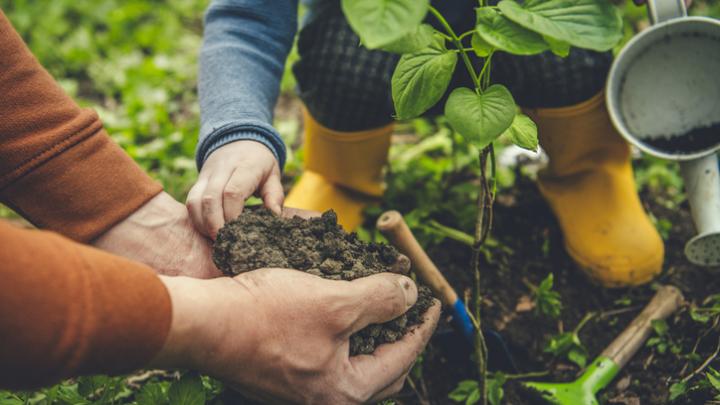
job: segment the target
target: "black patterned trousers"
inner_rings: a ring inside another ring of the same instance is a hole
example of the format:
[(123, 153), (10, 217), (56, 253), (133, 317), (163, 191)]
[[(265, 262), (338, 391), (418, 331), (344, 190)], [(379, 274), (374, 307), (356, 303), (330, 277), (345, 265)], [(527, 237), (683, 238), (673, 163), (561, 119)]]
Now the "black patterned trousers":
[[(314, 10), (314, 18), (300, 30), (298, 42), (299, 61), (292, 67), (298, 83), (299, 95), (312, 115), (323, 125), (338, 131), (358, 131), (382, 126), (392, 121), (394, 112), (391, 96), (391, 77), (400, 56), (382, 51), (371, 51), (361, 46), (358, 36), (354, 33), (344, 17), (338, 2), (326, 4), (319, 10)], [(498, 51), (493, 57), (491, 81), (507, 86), (520, 106), (530, 108), (549, 108), (573, 105), (592, 97), (603, 88), (612, 59), (612, 54), (572, 48), (569, 55), (563, 58), (547, 52), (531, 56), (517, 56)], [(474, 27), (476, 0), (439, 0), (433, 2), (459, 34)], [(472, 82), (463, 64), (458, 62), (449, 90), (459, 86), (472, 87)], [(447, 95), (426, 113), (432, 115), (441, 114)]]

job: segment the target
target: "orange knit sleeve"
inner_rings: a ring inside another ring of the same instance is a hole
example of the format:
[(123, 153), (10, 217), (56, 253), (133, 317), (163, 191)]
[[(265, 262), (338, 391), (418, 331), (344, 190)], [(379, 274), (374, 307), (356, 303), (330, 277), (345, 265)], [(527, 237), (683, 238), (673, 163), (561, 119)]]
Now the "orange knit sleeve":
[(89, 241), (125, 218), (162, 190), (161, 186), (148, 177), (106, 134), (99, 119), (93, 111), (79, 108), (63, 91), (38, 62), (15, 31), (4, 14), (0, 10), (0, 202), (11, 207), (39, 227), (56, 231), (79, 241)]
[(128, 372), (147, 364), (160, 350), (167, 336), (171, 320), (171, 302), (165, 286), (149, 267), (77, 243), (51, 232), (20, 229), (0, 220), (0, 387), (14, 389), (31, 388), (49, 384), (71, 376), (102, 373), (112, 374)]

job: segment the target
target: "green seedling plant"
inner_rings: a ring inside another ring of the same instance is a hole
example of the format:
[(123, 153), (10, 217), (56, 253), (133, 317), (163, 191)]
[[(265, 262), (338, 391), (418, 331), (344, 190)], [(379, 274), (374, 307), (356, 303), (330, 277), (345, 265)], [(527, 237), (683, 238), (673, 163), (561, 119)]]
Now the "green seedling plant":
[(532, 291), (532, 300), (535, 305), (535, 312), (554, 319), (558, 318), (562, 310), (562, 301), (559, 293), (553, 290), (554, 279), (554, 275), (551, 273), (537, 286), (527, 282), (526, 283)]
[[(717, 331), (720, 324), (720, 294), (714, 294), (705, 298), (700, 305), (692, 304), (689, 310), (690, 317), (697, 323), (707, 328), (700, 334), (691, 352), (682, 356), (689, 360), (683, 371), (691, 364), (699, 364), (694, 370), (672, 384), (669, 388), (669, 400), (674, 401), (696, 391), (712, 391), (715, 400), (720, 402), (720, 373), (710, 366), (720, 354), (720, 340), (717, 336)], [(707, 337), (715, 337), (717, 341), (715, 349), (704, 361), (698, 354), (697, 350), (702, 340)], [(668, 337), (660, 338), (655, 346), (659, 352), (661, 344), (665, 345), (665, 352), (669, 346), (674, 353), (681, 350), (681, 343), (677, 343)], [(658, 338), (667, 335), (665, 328), (661, 326), (655, 331)], [(702, 375), (706, 378), (695, 378)], [(674, 350), (674, 345), (680, 348)]]
[[(476, 10), (476, 26), (467, 32), (457, 33), (442, 14), (426, 0), (341, 0), (342, 8), (351, 26), (367, 48), (402, 54), (392, 78), (392, 97), (398, 119), (410, 119), (421, 115), (437, 103), (450, 91), (444, 106), (445, 116), (451, 127), (479, 152), (480, 179), (474, 237), (472, 265), (475, 280), (472, 308), (476, 330), (480, 330), (481, 319), (480, 272), (479, 268), (480, 248), (490, 232), (495, 188), (495, 159), (493, 143), (502, 136), (518, 146), (535, 151), (538, 145), (537, 128), (534, 122), (520, 111), (510, 91), (503, 84), (493, 84), (491, 80), (492, 58), (498, 51), (519, 55), (532, 55), (547, 51), (566, 57), (572, 46), (601, 51), (611, 50), (623, 37), (620, 12), (606, 0), (526, 0), (522, 4), (514, 0), (503, 0), (492, 6), (484, 0), (479, 0)], [(476, 333), (476, 352), (480, 400), (483, 405), (488, 403), (487, 349), (481, 333)], [(448, 88), (456, 67), (459, 58), (471, 79), (472, 87)], [(441, 29), (437, 30), (424, 22), (428, 13)], [(481, 59), (480, 63), (473, 63), (472, 54)]]
[(700, 307), (696, 306), (691, 307), (690, 312), (691, 318), (696, 322), (704, 324), (708, 324), (712, 320), (720, 315), (720, 294), (715, 294), (709, 296), (705, 299)]
[(579, 334), (583, 328), (596, 314), (588, 312), (573, 330), (569, 332), (564, 332), (554, 336), (550, 339), (543, 352), (553, 355), (556, 358), (565, 358), (575, 364), (582, 369), (587, 365), (588, 355), (588, 351), (580, 339)]
[(681, 354), (682, 346), (673, 340), (669, 333), (669, 326), (665, 320), (654, 320), (651, 322), (655, 336), (648, 339), (646, 346), (653, 348), (660, 354), (663, 355), (669, 352), (675, 355)]
[[(489, 373), (486, 385), (488, 388), (488, 400), (491, 405), (501, 405), (504, 397), (504, 384), (510, 380), (517, 380), (531, 378), (542, 377), (548, 374), (548, 371), (541, 371), (522, 374), (507, 374), (500, 372)], [(460, 382), (456, 388), (447, 397), (456, 402), (471, 405), (478, 403), (480, 400), (480, 387), (477, 380), (465, 380)]]
[[(477, 380), (465, 380), (460, 382), (456, 388), (447, 397), (456, 402), (471, 405), (477, 404), (481, 399), (481, 389)], [(501, 373), (493, 373), (488, 375), (486, 382), (488, 393), (488, 400), (491, 405), (500, 405), (504, 394), (503, 386), (506, 381), (505, 375)]]

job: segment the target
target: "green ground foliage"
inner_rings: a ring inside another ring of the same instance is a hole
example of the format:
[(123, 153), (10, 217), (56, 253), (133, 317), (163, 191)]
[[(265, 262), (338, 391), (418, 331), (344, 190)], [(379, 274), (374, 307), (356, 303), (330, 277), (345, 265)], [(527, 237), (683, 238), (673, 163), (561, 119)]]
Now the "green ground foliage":
[[(80, 104), (97, 110), (114, 140), (175, 197), (182, 201), (196, 176), (194, 153), (199, 125), (199, 110), (196, 91), (197, 59), (202, 33), (202, 16), (208, 0), (0, 0), (0, 5), (43, 65)], [(383, 206), (368, 209), (366, 225), (358, 231), (364, 239), (383, 240), (372, 225), (383, 208), (401, 209), (422, 244), (429, 246), (448, 238), (471, 245), (477, 195), (478, 151), (452, 132), (444, 119), (429, 120), (420, 118), (398, 125), (387, 178), (389, 187)], [(0, 392), (0, 405), (38, 404), (188, 404), (221, 403), (222, 383), (193, 373), (142, 372), (133, 376), (115, 377), (96, 376), (72, 379), (52, 387), (32, 392)], [(640, 192), (664, 196), (663, 205), (675, 208), (682, 200), (682, 181), (674, 165), (645, 157), (635, 163)], [(292, 151), (286, 173), (289, 181), (298, 173), (303, 151), (296, 151), (300, 125), (296, 114), (280, 114), (276, 124)], [(498, 169), (496, 186), (500, 194), (513, 185), (518, 176), (534, 176), (533, 166), (514, 167), (500, 164)], [(553, 318), (561, 306), (552, 293), (552, 278), (538, 290), (536, 299), (546, 303), (538, 316)], [(625, 35), (628, 39), (637, 27), (643, 24), (644, 10), (628, 5), (625, 9)], [(693, 13), (720, 16), (720, 3), (696, 1)], [(292, 101), (294, 80), (287, 69), (283, 84), (283, 98)], [(490, 238), (482, 248), (489, 258), (496, 249), (509, 249)], [(474, 386), (468, 383), (456, 396), (465, 400), (473, 395)], [(708, 383), (720, 389), (720, 374), (708, 374)], [(670, 224), (656, 219), (657, 228), (666, 236)], [(657, 344), (672, 348), (673, 343), (658, 333)], [(570, 349), (582, 348), (581, 344), (571, 339)], [(12, 214), (0, 206), (0, 217)], [(701, 309), (697, 317), (707, 316), (709, 310)], [(573, 350), (565, 350), (557, 355), (568, 355)], [(499, 145), (498, 156), (502, 155), (504, 146)]]

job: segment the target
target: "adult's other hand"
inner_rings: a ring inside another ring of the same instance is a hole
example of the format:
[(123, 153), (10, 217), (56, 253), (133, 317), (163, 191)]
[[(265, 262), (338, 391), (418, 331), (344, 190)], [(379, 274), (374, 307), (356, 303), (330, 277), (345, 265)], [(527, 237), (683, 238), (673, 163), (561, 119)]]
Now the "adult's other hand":
[(438, 321), (440, 311), (438, 301), (426, 313), (424, 322), (397, 342), (379, 346), (372, 355), (349, 356), (349, 336), (369, 324), (386, 322), (404, 313), (417, 300), (417, 289), (412, 280), (402, 275), (385, 273), (350, 281), (331, 281), (295, 270), (281, 269), (261, 269), (230, 278), (197, 280), (180, 277), (162, 277), (170, 293), (173, 306), (173, 321), (166, 345), (153, 363), (152, 367), (178, 367), (195, 369), (221, 379), (249, 396), (268, 401), (340, 404), (376, 401), (398, 392), (415, 360), (427, 343)]

